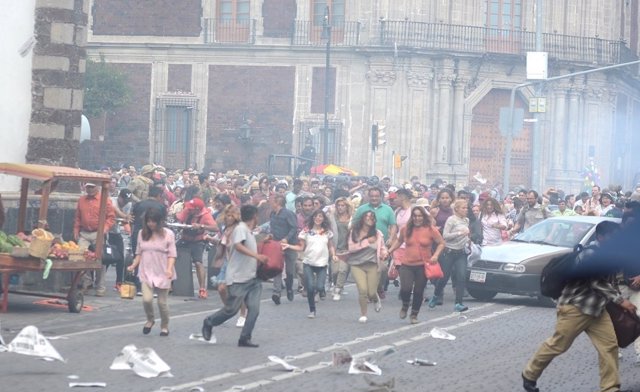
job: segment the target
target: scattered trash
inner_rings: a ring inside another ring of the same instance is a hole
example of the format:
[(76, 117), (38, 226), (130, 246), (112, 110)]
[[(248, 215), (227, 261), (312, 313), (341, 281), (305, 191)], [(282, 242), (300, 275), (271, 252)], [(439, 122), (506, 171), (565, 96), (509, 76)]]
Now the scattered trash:
[(204, 388), (203, 388), (199, 386), (194, 386), (196, 387), (192, 387), (189, 391), (190, 392), (205, 392)]
[(18, 334), (6, 347), (5, 351), (12, 352), (18, 354), (41, 357), (46, 360), (58, 360), (62, 362), (66, 362), (57, 351), (50, 343), (47, 338), (40, 334), (36, 326), (26, 326)]
[(66, 377), (69, 379), (75, 380), (79, 379), (79, 376), (78, 375), (70, 375)]
[(451, 340), (455, 340), (456, 338), (454, 335), (450, 334), (444, 330), (436, 327), (434, 327), (430, 332), (431, 337), (439, 339)]
[(217, 339), (216, 339), (215, 335), (212, 334), (211, 338), (209, 341), (205, 340), (202, 334), (200, 334), (194, 333), (190, 335), (189, 338), (191, 340), (201, 341), (206, 343), (213, 344), (217, 343)]
[(271, 355), (267, 358), (271, 361), (281, 365), (288, 371), (293, 371), (297, 369), (299, 368), (295, 366), (290, 364), (284, 360), (277, 356)]
[(359, 360), (355, 359), (351, 361), (348, 373), (351, 374), (373, 374), (379, 376), (383, 373), (378, 366), (367, 361)]
[(349, 350), (347, 349), (338, 349), (332, 353), (332, 362), (333, 366), (339, 366), (351, 363), (353, 359), (351, 354)]
[(364, 378), (366, 383), (370, 386), (376, 388), (370, 391), (373, 392), (390, 392), (394, 390), (395, 384), (395, 377), (394, 377), (387, 381), (378, 383), (372, 380), (365, 375)]
[(70, 388), (77, 387), (97, 387), (104, 388), (108, 385), (104, 382), (69, 382), (69, 386)]
[(458, 315), (458, 319), (467, 320), (468, 318), (467, 316), (461, 313)]
[(406, 362), (413, 365), (422, 366), (436, 366), (437, 363), (435, 362), (423, 359), (416, 358), (412, 360), (407, 360)]
[(110, 370), (132, 370), (138, 375), (145, 378), (160, 377), (174, 377), (170, 372), (170, 368), (157, 354), (152, 348), (147, 348), (137, 349), (136, 345), (126, 345), (121, 351), (111, 364)]

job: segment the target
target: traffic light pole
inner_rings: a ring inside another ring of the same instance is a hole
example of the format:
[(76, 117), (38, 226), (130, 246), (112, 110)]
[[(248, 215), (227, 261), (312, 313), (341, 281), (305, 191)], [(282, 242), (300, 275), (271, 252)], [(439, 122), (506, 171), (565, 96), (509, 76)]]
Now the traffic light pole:
[(640, 64), (640, 60), (635, 61), (608, 66), (582, 71), (562, 75), (532, 82), (527, 82), (516, 85), (511, 89), (509, 113), (508, 119), (509, 129), (506, 142), (505, 151), (503, 188), (506, 193), (510, 190), (510, 173), (511, 159), (513, 135), (515, 127), (514, 121), (515, 99), (516, 90), (521, 88), (539, 83), (541, 84), (582, 75), (619, 68), (632, 65)]
[(328, 165), (329, 133), (328, 115), (329, 101), (329, 81), (330, 61), (331, 39), (331, 25), (329, 17), (329, 6), (327, 5), (325, 10), (324, 21), (324, 28), (327, 34), (326, 53), (324, 93), (324, 118), (323, 141), (323, 163)]

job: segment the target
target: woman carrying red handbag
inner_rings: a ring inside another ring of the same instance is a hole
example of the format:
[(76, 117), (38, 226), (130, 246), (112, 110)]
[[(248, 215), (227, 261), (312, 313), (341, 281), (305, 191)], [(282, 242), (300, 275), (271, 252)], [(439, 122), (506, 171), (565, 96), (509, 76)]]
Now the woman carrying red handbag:
[[(414, 324), (418, 322), (417, 317), (423, 301), (424, 292), (427, 282), (427, 278), (425, 274), (425, 263), (438, 264), (438, 258), (445, 246), (445, 242), (438, 230), (433, 224), (433, 220), (423, 207), (417, 206), (411, 209), (411, 218), (407, 225), (401, 229), (399, 237), (395, 240), (390, 249), (390, 253), (404, 244), (406, 245), (400, 268), (400, 296), (402, 300), (402, 307), (400, 311), (400, 319), (406, 318), (409, 307), (411, 305), (410, 323)], [(431, 253), (433, 244), (437, 245), (433, 254)], [(413, 300), (411, 297), (413, 292)]]

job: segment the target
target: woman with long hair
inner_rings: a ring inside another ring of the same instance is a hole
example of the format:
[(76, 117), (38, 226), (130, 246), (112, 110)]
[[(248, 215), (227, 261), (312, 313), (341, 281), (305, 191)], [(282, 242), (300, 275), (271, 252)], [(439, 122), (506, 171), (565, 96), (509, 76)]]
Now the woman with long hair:
[(129, 272), (133, 272), (139, 266), (138, 274), (142, 287), (142, 294), (143, 306), (147, 319), (143, 329), (143, 334), (149, 334), (155, 322), (153, 304), (154, 288), (158, 296), (158, 304), (161, 320), (161, 329), (160, 336), (169, 336), (169, 311), (167, 302), (169, 289), (171, 288), (171, 281), (176, 279), (175, 263), (176, 255), (175, 237), (173, 232), (165, 227), (164, 214), (159, 209), (151, 208), (144, 215), (142, 230), (139, 231), (135, 258), (132, 265), (127, 268)]
[(333, 240), (338, 256), (332, 258), (331, 269), (331, 280), (334, 284), (333, 297), (333, 301), (339, 301), (350, 269), (349, 265), (342, 256), (348, 252), (348, 246), (349, 226), (353, 213), (353, 207), (346, 197), (340, 197), (335, 200), (334, 205), (328, 215), (331, 225), (331, 229), (333, 233)]
[(357, 286), (359, 294), (359, 302), (361, 315), (358, 321), (365, 324), (367, 320), (368, 301), (374, 302), (375, 312), (380, 312), (382, 307), (380, 299), (377, 293), (378, 284), (381, 271), (385, 270), (385, 266), (384, 261), (387, 257), (388, 253), (384, 243), (384, 238), (381, 232), (376, 229), (376, 215), (371, 211), (367, 211), (361, 215), (359, 219), (354, 223), (348, 238), (348, 248), (349, 252), (347, 261), (351, 267), (351, 271)]
[(309, 313), (308, 318), (315, 318), (316, 314), (316, 309), (315, 296), (317, 292), (322, 300), (326, 297), (325, 285), (326, 279), (327, 269), (330, 257), (335, 258), (336, 249), (332, 240), (333, 234), (330, 229), (330, 223), (325, 213), (321, 210), (315, 210), (308, 218), (305, 228), (300, 232), (298, 237), (299, 241), (297, 245), (284, 244), (284, 249), (292, 249), (302, 253), (303, 273), (305, 281), (304, 285), (307, 291), (307, 298), (309, 306)]
[(431, 215), (435, 222), (435, 225), (442, 234), (446, 220), (453, 215), (453, 211), (451, 207), (452, 202), (455, 198), (453, 191), (447, 188), (444, 188), (439, 191), (436, 198), (433, 203), (430, 210)]
[(482, 227), (483, 238), (482, 245), (497, 245), (503, 242), (502, 231), (507, 229), (507, 221), (505, 216), (502, 212), (502, 208), (496, 199), (492, 198), (488, 198), (482, 203), (480, 219)]
[[(422, 304), (427, 281), (424, 270), (424, 264), (429, 263), (433, 264), (438, 263), (438, 257), (445, 247), (445, 243), (441, 235), (433, 223), (432, 219), (423, 207), (418, 206), (411, 208), (411, 219), (400, 231), (399, 237), (395, 240), (390, 249), (391, 253), (405, 243), (405, 250), (402, 257), (399, 270), (400, 280), (400, 295), (402, 302), (402, 307), (400, 311), (400, 318), (405, 320), (410, 304), (411, 308), (410, 321), (412, 325), (418, 322), (417, 317)], [(432, 255), (432, 249), (435, 243), (437, 245)], [(413, 300), (410, 299), (413, 292)]]
[(443, 305), (443, 290), (451, 276), (455, 286), (455, 300), (454, 311), (462, 312), (469, 309), (462, 303), (465, 287), (467, 260), (467, 255), (465, 251), (465, 247), (470, 240), (469, 235), (470, 234), (468, 212), (468, 201), (464, 199), (457, 199), (453, 205), (454, 214), (447, 219), (442, 235), (445, 241), (445, 248), (440, 263), (444, 274), (443, 278), (438, 280), (435, 284), (434, 294), (429, 301), (428, 306), (433, 309), (436, 305)]

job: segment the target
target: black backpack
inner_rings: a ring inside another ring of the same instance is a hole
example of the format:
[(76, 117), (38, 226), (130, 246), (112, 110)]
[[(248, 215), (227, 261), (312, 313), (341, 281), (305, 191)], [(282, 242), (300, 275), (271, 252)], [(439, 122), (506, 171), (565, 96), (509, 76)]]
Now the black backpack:
[(594, 247), (584, 247), (579, 244), (571, 252), (553, 259), (543, 268), (540, 279), (540, 289), (542, 295), (554, 299), (558, 299), (569, 280), (572, 273), (577, 263), (577, 257), (583, 250)]

